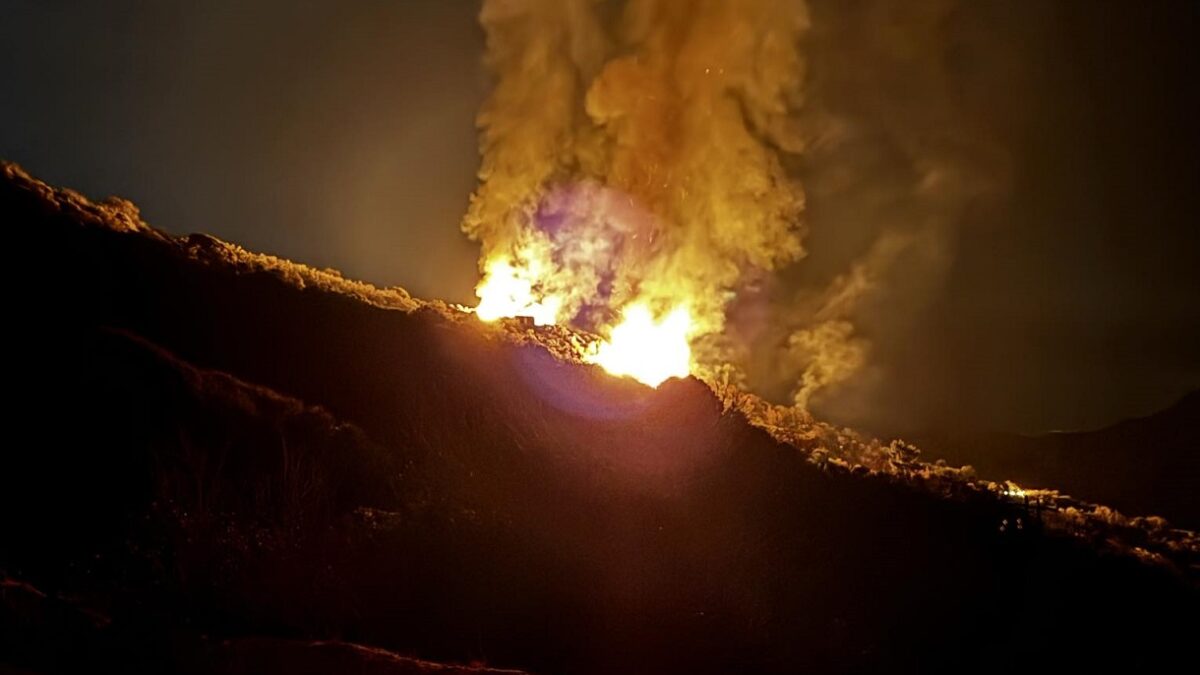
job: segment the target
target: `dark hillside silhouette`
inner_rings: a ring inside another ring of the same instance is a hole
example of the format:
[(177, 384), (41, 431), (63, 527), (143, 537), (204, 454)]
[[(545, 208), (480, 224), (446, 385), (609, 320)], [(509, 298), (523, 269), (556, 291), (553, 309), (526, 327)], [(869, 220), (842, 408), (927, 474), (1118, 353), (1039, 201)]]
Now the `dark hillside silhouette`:
[(1095, 431), (1054, 433), (1029, 437), (1012, 434), (974, 435), (931, 434), (912, 438), (932, 458), (941, 458), (951, 463), (973, 465), (983, 477), (1014, 480), (1023, 485), (1056, 488), (1081, 498), (1098, 501), (1132, 513), (1153, 513), (1165, 517), (1176, 525), (1193, 529), (1200, 527), (1200, 420), (1200, 391), (1189, 393), (1167, 409), (1145, 417), (1127, 420)]
[[(826, 466), (750, 424), (696, 379), (673, 380), (653, 390), (553, 356), (569, 333), (481, 324), (467, 314), (245, 251), (204, 236), (172, 239), (140, 223), (127, 202), (94, 203), (44, 185), (6, 164), (0, 182), (0, 209), (11, 244), (13, 414), (0, 477), (0, 568), (9, 578), (0, 608), (0, 662), (40, 673), (109, 668), (150, 672), (254, 672), (329, 659), (345, 672), (445, 672), (352, 645), (358, 643), (428, 660), (550, 673), (1000, 672), (1187, 663), (1199, 624), (1194, 551), (1180, 544), (1174, 554), (1138, 526), (1075, 533), (1044, 527), (1035, 509), (983, 492), (962, 489), (954, 498), (894, 475)], [(1106, 545), (1132, 531), (1148, 538), (1140, 544)]]

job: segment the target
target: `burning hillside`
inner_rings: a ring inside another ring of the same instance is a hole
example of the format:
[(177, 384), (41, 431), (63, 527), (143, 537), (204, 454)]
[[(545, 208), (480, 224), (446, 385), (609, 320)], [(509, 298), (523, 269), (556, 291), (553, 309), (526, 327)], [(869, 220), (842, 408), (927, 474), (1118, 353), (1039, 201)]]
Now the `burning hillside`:
[[(0, 481), (0, 570), (9, 578), (0, 597), (0, 661), (36, 672), (118, 667), (127, 671), (249, 672), (325, 663), (330, 670), (378, 667), (380, 672), (441, 672), (423, 659), (552, 673), (706, 673), (1072, 669), (1133, 662), (1145, 668), (1186, 661), (1197, 614), (1197, 539), (1154, 518), (1130, 518), (1053, 493), (973, 480), (969, 471), (925, 464), (909, 445), (879, 443), (821, 424), (795, 407), (776, 407), (719, 380), (667, 379), (657, 389), (608, 375), (579, 356), (596, 337), (564, 326), (536, 326), (517, 320), (482, 323), (474, 314), (255, 253), (205, 236), (173, 238), (145, 225), (128, 201), (96, 202), (50, 187), (5, 164), (0, 185), (0, 208), (21, 258), (8, 268), (14, 290), (16, 421), (32, 442), (9, 444)], [(345, 644), (375, 644), (410, 659)]]

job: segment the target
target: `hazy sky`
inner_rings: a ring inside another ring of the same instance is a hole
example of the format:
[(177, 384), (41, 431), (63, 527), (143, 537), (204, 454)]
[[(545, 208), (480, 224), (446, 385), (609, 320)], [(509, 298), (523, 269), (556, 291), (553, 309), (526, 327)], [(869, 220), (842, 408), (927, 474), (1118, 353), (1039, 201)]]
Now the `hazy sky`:
[[(0, 0), (0, 157), (20, 162), (37, 176), (99, 197), (117, 193), (138, 203), (147, 222), (173, 232), (204, 231), (245, 245), (384, 284), (401, 284), (416, 294), (467, 301), (475, 280), (476, 248), (457, 231), (478, 166), (473, 117), (489, 86), (479, 59), (484, 45), (471, 0), (243, 1), (106, 0), (102, 1)], [(980, 0), (960, 4), (928, 50), (951, 74), (946, 95), (960, 113), (964, 133), (986, 135), (1003, 150), (1006, 186), (1001, 197), (957, 215), (950, 268), (922, 302), (904, 306), (905, 327), (886, 321), (877, 326), (875, 360), (882, 380), (868, 397), (827, 415), (877, 427), (959, 426), (1024, 431), (1098, 426), (1124, 416), (1151, 412), (1200, 384), (1200, 235), (1197, 228), (1200, 151), (1197, 50), (1200, 2), (1007, 2)], [(920, 121), (926, 102), (901, 70), (841, 80), (869, 82), (883, 98), (841, 96), (842, 106), (902, 105), (908, 118)], [(846, 210), (812, 196), (810, 249), (826, 251), (857, 246), (838, 222)], [(834, 72), (871, 52), (852, 40), (828, 40), (812, 66)], [(814, 22), (838, 25), (844, 15), (887, 1), (829, 2), (813, 2)], [(903, 35), (906, 19), (899, 15), (883, 27)]]

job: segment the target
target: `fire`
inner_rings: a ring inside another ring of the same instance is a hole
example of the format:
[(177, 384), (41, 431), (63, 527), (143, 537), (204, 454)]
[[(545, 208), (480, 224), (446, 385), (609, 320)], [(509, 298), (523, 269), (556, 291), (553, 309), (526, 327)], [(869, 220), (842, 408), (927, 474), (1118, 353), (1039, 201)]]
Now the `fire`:
[(584, 360), (598, 364), (614, 375), (631, 377), (654, 388), (670, 377), (687, 377), (691, 366), (691, 351), (688, 339), (693, 329), (692, 317), (686, 307), (678, 307), (660, 320), (656, 320), (647, 304), (632, 304), (624, 310), (622, 322), (612, 329), (610, 339), (593, 344)]
[[(594, 341), (583, 348), (581, 356), (587, 362), (599, 365), (613, 375), (631, 377), (649, 386), (656, 387), (670, 377), (685, 377), (691, 372), (691, 350), (689, 339), (697, 330), (690, 311), (682, 304), (658, 319), (647, 303), (636, 302), (625, 307), (619, 324), (611, 328), (608, 339)], [(529, 317), (539, 326), (559, 324), (564, 304), (562, 297), (544, 293), (544, 281), (539, 272), (541, 267), (527, 257), (516, 265), (503, 258), (491, 261), (486, 267), (486, 274), (475, 292), (481, 301), (474, 311), (481, 320), (490, 321), (510, 317)]]
[(537, 271), (529, 269), (520, 270), (504, 260), (495, 260), (488, 265), (486, 275), (475, 292), (481, 301), (475, 309), (476, 315), (485, 322), (507, 317), (531, 317), (536, 325), (551, 325), (556, 323), (562, 302), (556, 297), (536, 298)]

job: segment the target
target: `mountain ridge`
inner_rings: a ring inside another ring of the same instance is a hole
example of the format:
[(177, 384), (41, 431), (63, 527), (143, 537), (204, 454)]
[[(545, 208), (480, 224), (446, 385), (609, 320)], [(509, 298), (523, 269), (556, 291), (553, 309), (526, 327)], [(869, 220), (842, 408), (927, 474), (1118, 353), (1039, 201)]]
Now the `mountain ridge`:
[[(1182, 651), (1192, 625), (1170, 617), (1195, 615), (1200, 545), (1191, 533), (1054, 495), (974, 479), (965, 471), (923, 462), (912, 446), (873, 442), (717, 383), (672, 379), (656, 391), (578, 363), (576, 331), (506, 322), (485, 325), (466, 312), (252, 252), (202, 235), (170, 237), (144, 225), (128, 202), (89, 200), (48, 186), (6, 163), (0, 177), (0, 203), (17, 251), (43, 253), (8, 265), (21, 339), (14, 382), (28, 392), (17, 413), (31, 428), (56, 430), (36, 453), (8, 452), (21, 466), (2, 486), (9, 546), (0, 549), (0, 569), (31, 579), (54, 596), (87, 597), (169, 656), (170, 642), (147, 616), (179, 631), (229, 638), (345, 639), (438, 661), (493, 664), (536, 672), (743, 672), (952, 670), (999, 655), (1075, 665), (1137, 659), (1166, 662)], [(266, 402), (283, 400), (303, 419), (328, 420), (292, 438)], [(1121, 646), (1118, 655), (1078, 654), (1081, 638)], [(163, 471), (178, 457), (193, 458), (177, 473)], [(199, 381), (222, 394), (196, 396)]]
[(973, 466), (980, 475), (994, 479), (1009, 478), (1025, 486), (1059, 488), (1081, 498), (1098, 501), (1127, 511), (1156, 513), (1183, 527), (1200, 528), (1200, 503), (1194, 496), (1200, 493), (1200, 409), (1200, 390), (1190, 392), (1163, 410), (1148, 415), (1126, 419), (1099, 429), (1080, 432), (1054, 432), (1038, 435), (996, 434), (919, 434), (909, 437), (931, 457)]

